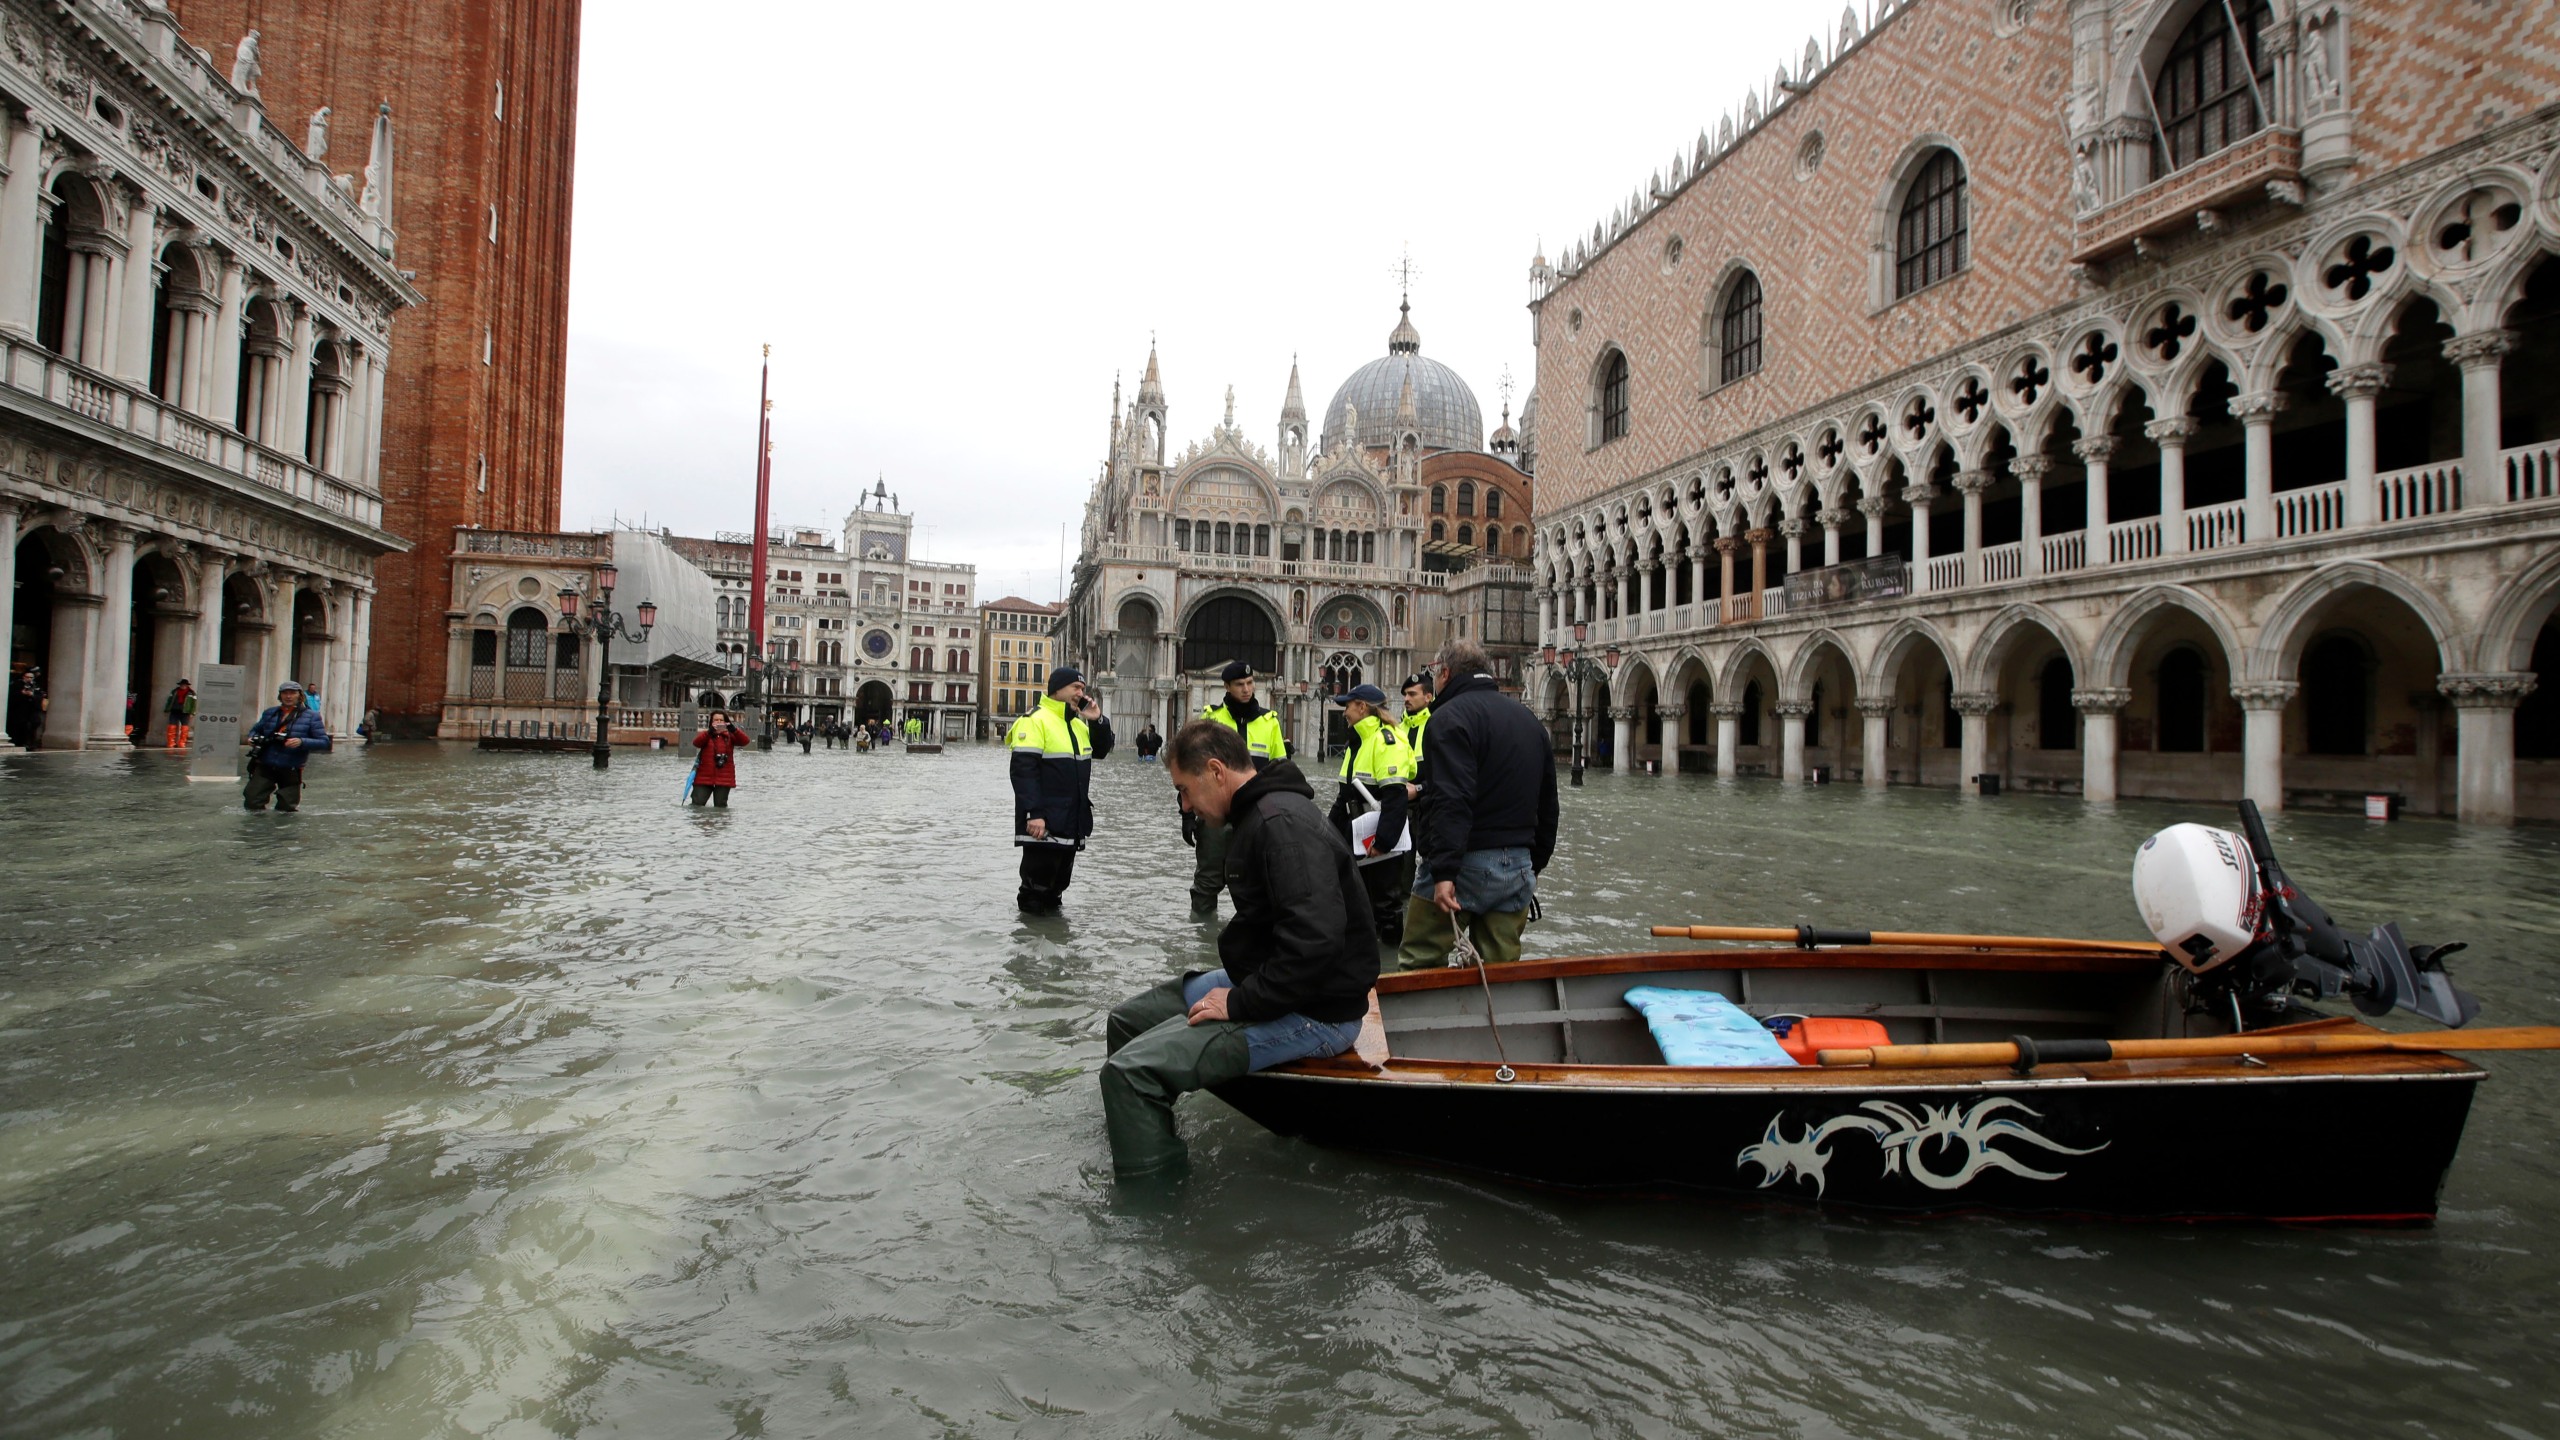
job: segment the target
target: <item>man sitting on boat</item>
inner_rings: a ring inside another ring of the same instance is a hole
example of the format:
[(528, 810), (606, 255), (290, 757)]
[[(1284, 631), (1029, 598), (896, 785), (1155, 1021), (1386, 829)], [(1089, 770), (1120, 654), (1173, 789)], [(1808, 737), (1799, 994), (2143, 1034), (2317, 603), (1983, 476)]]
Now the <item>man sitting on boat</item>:
[(1337, 1055), (1353, 1048), (1380, 965), (1369, 903), (1346, 846), (1313, 803), (1311, 786), (1292, 762), (1277, 760), (1258, 772), (1243, 735), (1214, 721), (1197, 719), (1174, 734), (1165, 751), (1167, 770), (1190, 813), (1230, 831), (1223, 875), (1236, 912), (1219, 936), (1220, 969), (1168, 981), (1118, 1004), (1109, 1015), (1101, 1090), (1115, 1169), (1125, 1179), (1181, 1165), (1188, 1154), (1172, 1120), (1175, 1097), (1305, 1057)]

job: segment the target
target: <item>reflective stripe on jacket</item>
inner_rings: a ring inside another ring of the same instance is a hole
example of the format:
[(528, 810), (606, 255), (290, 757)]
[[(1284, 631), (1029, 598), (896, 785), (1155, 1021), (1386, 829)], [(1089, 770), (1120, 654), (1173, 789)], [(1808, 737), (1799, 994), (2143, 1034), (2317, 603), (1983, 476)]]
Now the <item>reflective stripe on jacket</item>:
[(1092, 834), (1093, 816), (1089, 796), (1091, 761), (1107, 756), (1114, 742), (1107, 718), (1089, 723), (1068, 713), (1063, 702), (1054, 697), (1046, 697), (1016, 721), (1008, 734), (1011, 779), (1016, 799), (1015, 833), (1026, 833), (1029, 819), (1043, 819), (1050, 837), (1079, 840)]
[(1239, 729), (1258, 770), (1289, 757), (1281, 725), (1275, 712), (1265, 709), (1243, 728), (1237, 725), (1227, 703), (1222, 703), (1204, 708), (1201, 716), (1232, 729)]

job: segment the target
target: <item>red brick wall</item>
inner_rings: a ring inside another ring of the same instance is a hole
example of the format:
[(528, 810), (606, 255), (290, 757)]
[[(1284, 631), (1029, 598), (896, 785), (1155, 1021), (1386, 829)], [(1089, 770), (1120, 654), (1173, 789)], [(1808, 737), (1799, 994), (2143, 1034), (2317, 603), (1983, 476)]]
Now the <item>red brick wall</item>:
[[(393, 214), (400, 267), (413, 270), (426, 303), (395, 317), (384, 413), (382, 469), (386, 527), (416, 548), (379, 564), (370, 680), (372, 703), (389, 715), (433, 724), (445, 685), (447, 584), (454, 526), (551, 531), (559, 524), (579, 0), (412, 0), (404, 5), (350, 6), (339, 0), (176, 0), (187, 40), (226, 61), (245, 29), (261, 31), (264, 100), (277, 126), (298, 139), (312, 110), (333, 107), (330, 169), (361, 175), (378, 102), (391, 102), (394, 134)], [(490, 206), (498, 207), (497, 241), (490, 241)], [(504, 83), (504, 117), (495, 113), (499, 84)]]
[(2560, 100), (2560, 0), (2392, 0), (2355, 5), (2349, 24), (2349, 80), (2361, 179), (2419, 160), (2479, 132)]

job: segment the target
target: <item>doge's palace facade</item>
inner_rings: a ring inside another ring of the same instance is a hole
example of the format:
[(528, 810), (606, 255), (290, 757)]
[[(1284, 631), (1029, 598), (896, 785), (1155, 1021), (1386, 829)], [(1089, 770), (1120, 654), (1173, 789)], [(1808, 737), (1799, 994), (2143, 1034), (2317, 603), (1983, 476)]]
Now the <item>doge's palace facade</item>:
[[(2536, 679), (2560, 646), (2560, 65), (2556, 0), (2464, 7), (2400, 0), (1901, 0), (1816, 39), (1555, 260), (1533, 262), (1539, 373), (1539, 621), (1551, 663), (1569, 647), (1604, 662), (1596, 695), (1618, 764), (1889, 782), (2336, 807), (2385, 791), (2419, 812), (2560, 819), (2560, 712)], [(1532, 680), (1531, 699), (1561, 717), (1574, 698), (1552, 663)]]
[[(389, 115), (356, 117), (353, 146), (369, 153), (363, 176), (329, 173), (326, 113), (292, 123), (292, 139), (263, 110), (256, 36), (241, 37), (224, 66), (191, 44), (166, 6), (144, 0), (65, 5), (11, 0), (0, 8), (0, 431), (0, 591), (10, 598), (10, 671), (40, 666), (52, 700), (38, 742), (47, 749), (123, 742), (126, 695), (138, 694), (148, 718), (176, 678), (215, 660), (248, 665), (257, 699), (290, 675), (320, 693), (332, 729), (350, 729), (362, 712), (375, 559), (405, 546), (382, 528), (379, 429), (392, 312), (417, 300), (393, 263), (393, 235), (378, 217), (390, 182)], [(137, 740), (156, 744), (158, 725), (142, 725)]]

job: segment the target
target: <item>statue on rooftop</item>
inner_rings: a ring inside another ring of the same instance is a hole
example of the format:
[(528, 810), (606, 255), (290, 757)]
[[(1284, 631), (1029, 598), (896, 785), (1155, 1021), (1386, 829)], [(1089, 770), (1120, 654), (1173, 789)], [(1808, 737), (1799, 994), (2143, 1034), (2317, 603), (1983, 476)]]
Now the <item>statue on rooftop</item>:
[(238, 43), (230, 79), (232, 87), (241, 94), (254, 99), (260, 97), (259, 83), (262, 76), (260, 56), (260, 33), (252, 28)]

